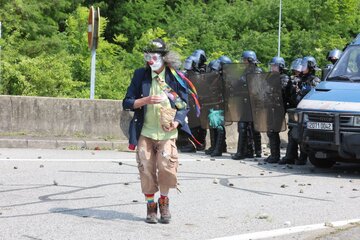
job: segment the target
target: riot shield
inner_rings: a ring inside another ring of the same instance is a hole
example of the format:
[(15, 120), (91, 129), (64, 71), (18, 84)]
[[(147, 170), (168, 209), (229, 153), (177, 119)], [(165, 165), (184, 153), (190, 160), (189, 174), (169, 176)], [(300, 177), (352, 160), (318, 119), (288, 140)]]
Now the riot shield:
[(218, 110), (224, 108), (224, 103), (222, 93), (222, 84), (219, 72), (204, 72), (206, 73), (189, 72), (187, 76), (193, 83), (197, 90), (199, 101), (201, 108), (200, 118), (196, 117), (195, 109), (195, 105), (192, 99), (190, 106), (190, 111), (188, 115), (189, 122), (189, 126), (192, 127), (200, 126), (205, 129), (209, 128), (209, 123), (208, 116), (210, 109), (214, 109)]
[(280, 74), (275, 72), (268, 72), (266, 73), (252, 73), (247, 75), (248, 86), (251, 106), (254, 125), (255, 130), (261, 132), (268, 132), (272, 131), (277, 132), (286, 131), (285, 118), (285, 112), (283, 102)]
[(252, 65), (240, 63), (235, 63), (233, 64), (227, 64), (223, 65), (224, 94), (225, 107), (224, 112), (224, 117), (226, 122), (252, 121), (252, 115), (249, 96), (246, 77), (247, 74), (255, 71), (255, 65)]

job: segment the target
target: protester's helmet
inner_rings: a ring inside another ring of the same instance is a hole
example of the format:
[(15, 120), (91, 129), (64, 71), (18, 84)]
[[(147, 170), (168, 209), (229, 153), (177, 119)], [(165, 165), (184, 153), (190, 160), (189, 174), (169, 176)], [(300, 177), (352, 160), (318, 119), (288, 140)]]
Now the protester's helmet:
[(162, 39), (158, 38), (159, 39), (152, 40), (144, 49), (143, 48), (144, 52), (153, 53), (159, 53), (164, 56), (169, 50), (167, 48), (165, 43)]

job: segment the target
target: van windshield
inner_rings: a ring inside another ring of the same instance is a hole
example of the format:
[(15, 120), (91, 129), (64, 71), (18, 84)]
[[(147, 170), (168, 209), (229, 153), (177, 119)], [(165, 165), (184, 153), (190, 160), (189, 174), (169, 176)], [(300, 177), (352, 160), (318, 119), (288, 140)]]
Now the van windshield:
[(326, 80), (329, 81), (360, 81), (360, 47), (359, 45), (355, 45), (353, 46), (348, 46), (346, 50), (344, 52), (341, 57), (335, 65), (333, 69), (329, 75)]

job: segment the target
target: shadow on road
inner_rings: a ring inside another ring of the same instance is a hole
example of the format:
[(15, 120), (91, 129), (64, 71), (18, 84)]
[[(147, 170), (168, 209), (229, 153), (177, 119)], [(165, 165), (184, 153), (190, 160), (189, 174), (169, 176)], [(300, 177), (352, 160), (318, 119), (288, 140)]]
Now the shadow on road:
[(50, 213), (59, 213), (67, 215), (71, 215), (83, 218), (93, 218), (103, 220), (116, 220), (116, 219), (132, 221), (143, 221), (144, 219), (133, 215), (133, 214), (129, 213), (119, 212), (111, 210), (104, 210), (89, 208), (76, 209), (64, 208), (51, 208), (53, 209), (49, 209)]

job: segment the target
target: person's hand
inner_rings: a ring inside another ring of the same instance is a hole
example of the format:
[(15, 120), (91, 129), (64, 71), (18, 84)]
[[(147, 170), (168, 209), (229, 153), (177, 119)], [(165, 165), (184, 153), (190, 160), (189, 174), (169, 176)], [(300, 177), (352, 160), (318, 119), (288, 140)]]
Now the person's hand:
[(146, 104), (157, 104), (162, 102), (163, 100), (164, 102), (164, 98), (163, 96), (156, 95), (152, 96), (145, 97), (146, 99)]
[(174, 121), (172, 122), (171, 122), (169, 127), (167, 127), (163, 126), (163, 130), (167, 132), (168, 132), (172, 131), (178, 127), (179, 123), (180, 122)]

